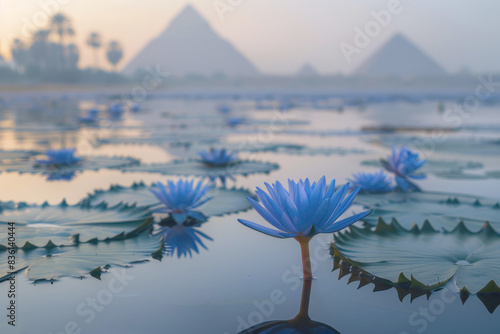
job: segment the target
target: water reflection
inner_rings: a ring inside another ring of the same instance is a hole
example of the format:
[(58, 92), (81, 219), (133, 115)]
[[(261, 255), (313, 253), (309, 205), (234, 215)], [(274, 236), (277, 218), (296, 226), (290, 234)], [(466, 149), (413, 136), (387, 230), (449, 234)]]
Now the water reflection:
[(64, 171), (49, 172), (47, 175), (46, 181), (70, 181), (76, 176), (76, 172), (73, 170), (66, 171), (68, 170)]
[(183, 224), (177, 224), (171, 219), (165, 219), (155, 229), (154, 234), (163, 234), (165, 245), (169, 248), (169, 252), (166, 254), (173, 256), (175, 252), (178, 258), (185, 256), (192, 257), (193, 253), (199, 254), (199, 248), (201, 247), (207, 250), (208, 249), (203, 242), (203, 238), (213, 242), (212, 238), (198, 229), (201, 223), (189, 220)]
[(311, 320), (309, 316), (309, 306), (312, 284), (312, 280), (308, 279), (303, 280), (302, 293), (299, 312), (294, 319), (286, 321), (269, 321), (251, 327), (239, 333), (240, 334), (317, 334), (340, 333), (335, 329), (325, 324)]
[[(406, 296), (410, 295), (410, 303), (417, 298), (425, 295), (428, 301), (431, 295), (449, 287), (440, 288), (436, 290), (412, 287), (411, 282), (393, 283), (389, 281), (372, 275), (362, 271), (358, 268), (353, 266), (347, 261), (343, 261), (338, 257), (334, 257), (333, 264), (334, 264), (332, 272), (338, 270), (339, 272), (339, 280), (346, 276), (349, 276), (347, 284), (354, 282), (359, 282), (358, 289), (366, 285), (373, 284), (374, 286), (373, 292), (383, 291), (395, 288), (401, 303)], [(478, 298), (486, 308), (490, 314), (493, 314), (496, 309), (500, 304), (500, 294), (496, 293), (484, 293), (480, 292), (476, 294)], [(462, 304), (465, 304), (471, 294), (463, 291), (459, 294)]]

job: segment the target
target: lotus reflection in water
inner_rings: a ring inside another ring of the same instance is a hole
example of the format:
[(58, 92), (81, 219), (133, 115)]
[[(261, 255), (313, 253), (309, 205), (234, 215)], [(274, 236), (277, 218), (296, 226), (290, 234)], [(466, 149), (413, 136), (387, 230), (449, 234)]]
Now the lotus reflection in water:
[(309, 316), (309, 307), (312, 284), (312, 280), (304, 280), (303, 283), (301, 300), (299, 312), (294, 319), (286, 321), (270, 321), (255, 325), (239, 333), (240, 334), (333, 334), (331, 333), (340, 334), (340, 332), (326, 324), (314, 321)]

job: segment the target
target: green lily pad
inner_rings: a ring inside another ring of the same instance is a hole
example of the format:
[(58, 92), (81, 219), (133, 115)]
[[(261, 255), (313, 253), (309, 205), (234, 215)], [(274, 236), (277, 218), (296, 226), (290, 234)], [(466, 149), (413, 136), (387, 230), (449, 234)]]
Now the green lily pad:
[(180, 160), (175, 162), (146, 165), (131, 166), (120, 169), (125, 172), (138, 172), (155, 173), (185, 176), (203, 176), (212, 177), (232, 175), (247, 175), (261, 173), (268, 173), (279, 168), (277, 164), (266, 162), (245, 160), (237, 162), (229, 166), (208, 166), (197, 160)]
[[(218, 143), (216, 147), (222, 147), (230, 151), (243, 152), (250, 152), (254, 153), (259, 152), (271, 152), (298, 155), (336, 155), (359, 154), (365, 154), (366, 150), (358, 148), (328, 147), (312, 147), (305, 145), (296, 144), (276, 143), (228, 142), (230, 143)], [(202, 145), (191, 145), (184, 154), (188, 153), (192, 156), (203, 150), (209, 150), (212, 146), (204, 144)], [(174, 153), (178, 153), (170, 148), (168, 150)]]
[[(148, 188), (152, 187), (156, 188), (156, 185), (147, 186), (142, 182), (138, 183), (134, 183), (131, 187), (124, 187), (117, 185), (112, 186), (107, 190), (96, 190), (83, 201), (93, 205), (95, 205), (101, 202), (105, 202), (111, 205), (125, 204), (143, 206), (155, 206), (161, 203), (157, 199)], [(250, 191), (245, 189), (229, 188), (217, 188), (213, 187), (206, 196), (213, 196), (213, 198), (197, 210), (208, 217), (213, 216), (219, 216), (227, 214), (245, 211), (252, 207), (245, 196), (253, 196)]]
[(108, 266), (127, 266), (132, 263), (148, 260), (152, 257), (156, 259), (161, 259), (164, 249), (164, 242), (162, 236), (151, 236), (144, 232), (137, 236), (139, 237), (116, 241), (101, 242), (96, 244), (79, 244), (62, 253), (54, 255), (46, 256), (33, 263), (28, 267), (27, 272), (28, 279), (36, 281), (43, 280), (54, 280), (65, 276), (82, 277), (88, 274), (98, 278), (103, 269)]
[(467, 227), (473, 230), (479, 230), (485, 221), (488, 221), (496, 231), (500, 231), (500, 205), (497, 200), (472, 196), (449, 193), (429, 192), (415, 192), (411, 193), (393, 192), (384, 194), (359, 194), (356, 198), (356, 203), (374, 209), (373, 213), (365, 218), (364, 221), (372, 225), (376, 225), (378, 221), (377, 217), (381, 217), (385, 220), (390, 221), (393, 217), (400, 224), (409, 230), (414, 223), (421, 227), (426, 220), (432, 221), (435, 228), (451, 230), (460, 222), (464, 222)]
[(349, 232), (335, 234), (331, 249), (334, 256), (347, 262), (364, 273), (382, 279), (390, 286), (405, 285), (411, 288), (426, 291), (434, 290), (451, 282), (457, 286), (461, 292), (473, 294), (500, 294), (500, 289), (495, 282), (500, 282), (500, 235), (493, 230), (487, 222), (478, 232), (471, 232), (462, 224), (457, 225), (452, 231), (443, 233), (436, 231), (430, 223), (426, 223), (422, 228), (414, 227), (410, 230), (404, 228), (395, 221), (388, 224), (381, 219), (373, 232), (370, 228), (351, 227)]
[(175, 143), (179, 144), (181, 143), (204, 142), (217, 142), (222, 135), (213, 131), (167, 131), (169, 132), (149, 136), (147, 137), (113, 137), (100, 139), (98, 144), (125, 144), (158, 145), (168, 143)]
[[(464, 173), (464, 171), (475, 170), (480, 169), (484, 167), (481, 162), (471, 161), (445, 160), (435, 160), (429, 159), (420, 170), (423, 174), (433, 174), (439, 177), (451, 179), (483, 179), (488, 177), (483, 174), (478, 174)], [(377, 160), (369, 160), (360, 163), (365, 166), (382, 167), (382, 164)]]
[(397, 134), (393, 135), (384, 135), (374, 139), (372, 138), (367, 141), (376, 144), (380, 144), (387, 147), (406, 145), (411, 149), (421, 149), (430, 146), (432, 147), (433, 152), (442, 153), (447, 153), (461, 155), (477, 155), (498, 156), (500, 153), (500, 141), (498, 138), (468, 137), (461, 134), (455, 135), (448, 135), (446, 139), (440, 138), (436, 139), (431, 137)]
[(27, 268), (30, 264), (46, 255), (55, 254), (59, 253), (63, 248), (53, 248), (49, 249), (41, 248), (31, 249), (27, 250), (17, 249), (15, 255), (15, 265), (13, 270), (8, 263), (8, 254), (3, 247), (0, 251), (0, 282), (7, 280), (15, 273), (17, 273)]
[(73, 171), (98, 170), (102, 168), (119, 168), (139, 164), (137, 159), (122, 157), (91, 156), (83, 159), (82, 161), (76, 164), (54, 168), (49, 166), (39, 164), (32, 160), (14, 162), (0, 165), (0, 172), (4, 171), (7, 172), (32, 173), (32, 174), (39, 173), (45, 174), (69, 172)]
[(120, 204), (110, 207), (105, 203), (95, 206), (91, 206), (86, 203), (70, 206), (63, 201), (61, 204), (52, 206), (45, 203), (40, 206), (30, 206), (26, 205), (13, 209), (5, 209), (0, 212), (0, 245), (6, 245), (8, 237), (6, 225), (10, 222), (16, 222), (16, 246), (25, 250), (38, 247), (51, 248), (62, 245), (70, 245), (85, 242), (95, 242), (108, 239), (121, 239), (136, 232), (142, 228), (144, 222), (152, 216), (148, 207), (140, 207)]

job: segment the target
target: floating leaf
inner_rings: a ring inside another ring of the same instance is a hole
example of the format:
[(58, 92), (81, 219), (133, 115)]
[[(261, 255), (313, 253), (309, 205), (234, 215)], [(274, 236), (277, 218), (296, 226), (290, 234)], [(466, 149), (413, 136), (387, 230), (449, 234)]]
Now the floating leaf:
[[(328, 147), (312, 147), (305, 145), (296, 144), (276, 143), (228, 142), (223, 143), (218, 143), (216, 147), (221, 147), (230, 151), (243, 152), (250, 152), (254, 153), (259, 152), (270, 152), (299, 155), (336, 155), (359, 154), (365, 154), (366, 150), (358, 148)], [(194, 156), (194, 155), (203, 150), (209, 150), (211, 146), (204, 144), (202, 145), (193, 145), (189, 146), (187, 151), (181, 152), (181, 154)], [(169, 147), (168, 151), (175, 153), (179, 153)]]
[(409, 148), (418, 150), (421, 149), (427, 149), (431, 147), (433, 152), (456, 154), (461, 156), (468, 155), (479, 155), (498, 156), (500, 153), (500, 139), (472, 136), (468, 137), (461, 134), (455, 135), (449, 135), (444, 138), (440, 138), (397, 134), (392, 135), (384, 135), (374, 139), (372, 138), (368, 140), (369, 142), (382, 145), (389, 148), (395, 146), (407, 145)]
[(0, 282), (7, 280), (13, 273), (17, 273), (25, 269), (32, 263), (38, 259), (44, 256), (52, 254), (56, 254), (60, 252), (63, 248), (53, 248), (49, 249), (41, 248), (37, 248), (33, 249), (26, 249), (28, 250), (17, 249), (15, 255), (15, 263), (13, 271), (8, 262), (8, 258), (9, 254), (4, 250), (0, 250)]
[(81, 162), (71, 165), (54, 168), (54, 167), (38, 164), (34, 161), (29, 160), (25, 161), (18, 161), (6, 164), (0, 164), (0, 171), (26, 173), (36, 173), (49, 174), (60, 173), (61, 175), (72, 171), (97, 170), (104, 168), (119, 168), (139, 164), (138, 160), (132, 158), (120, 157), (92, 156), (83, 159)]
[(414, 223), (421, 227), (427, 219), (432, 221), (434, 226), (439, 229), (453, 229), (458, 223), (463, 221), (468, 228), (475, 230), (480, 229), (484, 222), (488, 221), (495, 230), (500, 231), (500, 206), (496, 200), (472, 196), (449, 193), (429, 192), (417, 192), (409, 193), (393, 192), (384, 194), (359, 194), (356, 199), (356, 203), (374, 209), (373, 213), (363, 220), (373, 225), (377, 225), (377, 216), (379, 216), (388, 221), (393, 218), (400, 224), (406, 228), (411, 228)]
[(127, 172), (138, 172), (157, 173), (173, 175), (190, 176), (204, 176), (211, 177), (233, 175), (245, 175), (260, 173), (268, 173), (279, 168), (278, 164), (256, 161), (240, 161), (229, 166), (208, 166), (199, 161), (193, 160), (180, 160), (169, 163), (162, 163), (146, 165), (133, 166), (122, 168), (122, 171)]
[(99, 144), (134, 144), (155, 145), (167, 143), (175, 143), (179, 144), (181, 143), (204, 142), (217, 142), (222, 135), (213, 131), (168, 131), (146, 137), (116, 137), (106, 138), (99, 140)]
[(137, 237), (124, 240), (102, 242), (95, 244), (80, 244), (69, 249), (63, 253), (44, 257), (30, 265), (27, 271), (27, 275), (30, 280), (54, 280), (64, 276), (82, 277), (90, 273), (93, 277), (99, 277), (103, 267), (113, 265), (122, 266), (126, 266), (131, 263), (147, 260), (152, 257), (157, 259), (161, 259), (164, 248), (163, 238), (160, 236), (151, 236), (146, 233), (142, 233)]
[(97, 206), (91, 206), (86, 203), (70, 206), (63, 201), (61, 204), (53, 206), (46, 204), (39, 206), (23, 206), (17, 209), (5, 209), (0, 212), (0, 245), (6, 245), (8, 238), (6, 224), (12, 221), (16, 222), (16, 245), (21, 248), (26, 249), (37, 247), (51, 248), (62, 244), (66, 245), (84, 242), (92, 242), (111, 238), (119, 239), (137, 231), (151, 214), (148, 207), (139, 207), (119, 204), (111, 207), (104, 203)]
[[(149, 189), (151, 187), (156, 188), (156, 184), (153, 184), (149, 187), (142, 183), (135, 183), (130, 187), (123, 187), (118, 185), (112, 186), (107, 190), (96, 190), (83, 201), (95, 205), (103, 201), (111, 205), (115, 205), (123, 203), (127, 203), (130, 205), (135, 204), (139, 206), (154, 206), (160, 204), (157, 198), (153, 195)], [(202, 206), (196, 209), (207, 217), (216, 216), (248, 210), (251, 206), (245, 196), (253, 196), (248, 190), (233, 188), (229, 189), (225, 188), (212, 188), (206, 196), (213, 196), (213, 198)]]
[[(474, 161), (443, 160), (434, 160), (430, 159), (421, 169), (422, 173), (427, 174), (433, 174), (439, 177), (451, 179), (483, 179), (488, 177), (484, 174), (479, 174), (463, 173), (467, 170), (476, 170), (484, 167), (482, 163)], [(361, 164), (366, 166), (383, 167), (379, 160), (367, 160), (369, 161), (363, 161)]]
[(428, 224), (422, 228), (414, 227), (410, 230), (405, 229), (394, 221), (390, 225), (381, 219), (374, 232), (368, 227), (363, 228), (353, 227), (348, 232), (335, 234), (332, 249), (333, 256), (339, 258), (365, 273), (384, 280), (389, 286), (406, 285), (413, 289), (428, 291), (436, 289), (453, 280), (461, 291), (473, 294), (480, 293), (500, 293), (499, 289), (490, 282), (500, 282), (500, 236), (487, 223), (477, 232), (472, 232), (466, 229), (464, 225), (458, 225), (453, 231), (441, 233), (433, 229), (432, 225)]

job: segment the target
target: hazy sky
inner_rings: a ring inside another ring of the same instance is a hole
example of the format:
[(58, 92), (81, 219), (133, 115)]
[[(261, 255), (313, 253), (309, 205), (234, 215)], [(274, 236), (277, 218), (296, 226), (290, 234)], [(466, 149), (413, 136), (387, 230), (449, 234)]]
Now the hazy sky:
[[(359, 65), (394, 33), (400, 32), (421, 47), (448, 71), (455, 72), (465, 67), (474, 72), (500, 71), (500, 46), (498, 34), (500, 30), (500, 1), (496, 0), (400, 0), (399, 14), (392, 15), (390, 23), (375, 33), (370, 44), (352, 57), (352, 62), (348, 64), (340, 49), (341, 42), (353, 44), (356, 26), (364, 30), (366, 23), (374, 20), (370, 12), (387, 9), (391, 0), (195, 0), (188, 1), (181, 0), (0, 0), (0, 54), (10, 59), (9, 40), (16, 35), (22, 36), (37, 26), (42, 28), (48, 13), (52, 14), (59, 10), (71, 17), (76, 33), (75, 40), (82, 54), (80, 65), (89, 65), (93, 59), (89, 49), (85, 45), (86, 36), (92, 31), (99, 31), (106, 41), (117, 39), (124, 45), (125, 57), (119, 67), (124, 66), (152, 38), (161, 33), (172, 19), (187, 3), (191, 3), (221, 36), (229, 40), (253, 62), (263, 73), (295, 73), (303, 63), (309, 62), (322, 73), (350, 72)], [(217, 3), (233, 4), (232, 11), (227, 11), (222, 21), (213, 5)], [(104, 52), (101, 52), (101, 64), (105, 63)]]

